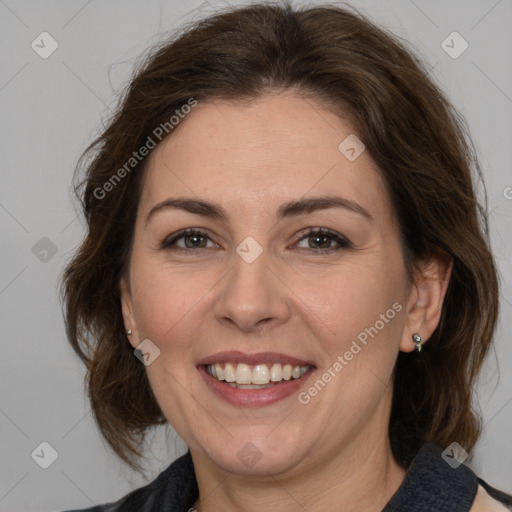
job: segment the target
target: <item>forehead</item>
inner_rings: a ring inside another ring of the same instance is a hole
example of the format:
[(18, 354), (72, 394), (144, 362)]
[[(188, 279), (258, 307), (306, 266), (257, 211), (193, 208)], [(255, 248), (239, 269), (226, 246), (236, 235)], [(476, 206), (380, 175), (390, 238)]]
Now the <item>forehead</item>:
[(192, 195), (222, 203), (228, 211), (243, 207), (266, 212), (275, 203), (315, 195), (338, 193), (361, 204), (378, 215), (390, 214), (390, 208), (383, 180), (368, 152), (364, 150), (357, 158), (353, 159), (363, 148), (358, 141), (349, 122), (316, 103), (290, 93), (268, 95), (243, 104), (225, 100), (200, 103), (184, 118), (174, 132), (155, 149), (148, 163), (139, 210), (147, 211), (156, 203), (173, 196)]

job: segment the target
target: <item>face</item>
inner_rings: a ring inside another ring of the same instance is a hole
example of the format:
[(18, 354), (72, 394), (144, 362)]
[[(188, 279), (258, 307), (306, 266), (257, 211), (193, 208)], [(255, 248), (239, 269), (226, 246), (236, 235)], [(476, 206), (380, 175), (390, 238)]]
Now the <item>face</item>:
[(354, 159), (360, 148), (351, 138), (339, 149), (340, 143), (353, 133), (350, 124), (319, 105), (289, 93), (266, 96), (241, 106), (227, 101), (199, 103), (176, 130), (151, 154), (138, 211), (129, 274), (122, 284), (123, 315), (134, 348), (146, 339), (161, 352), (146, 368), (152, 389), (165, 416), (189, 447), (193, 455), (231, 473), (259, 475), (297, 472), (325, 461), (357, 440), (386, 432), (392, 393), (392, 371), (400, 347), (410, 350), (411, 294), (392, 208), (382, 180), (366, 150)]

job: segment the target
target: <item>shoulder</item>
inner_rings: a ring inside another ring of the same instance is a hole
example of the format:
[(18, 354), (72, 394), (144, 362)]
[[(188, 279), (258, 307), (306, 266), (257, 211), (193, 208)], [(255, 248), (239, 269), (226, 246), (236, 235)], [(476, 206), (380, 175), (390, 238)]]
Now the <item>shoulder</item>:
[(401, 485), (384, 508), (383, 512), (400, 512), (404, 510), (423, 510), (459, 512), (505, 512), (512, 511), (512, 498), (506, 494), (492, 487), (479, 477), (466, 465), (446, 455), (442, 447), (429, 443), (423, 443), (418, 450), (410, 450), (400, 459), (407, 469), (405, 477)]
[(479, 485), (473, 504), (469, 512), (509, 512), (512, 508), (506, 506), (501, 502), (495, 499), (488, 494), (483, 486)]
[(64, 512), (134, 512), (162, 512), (166, 510), (187, 510), (194, 503), (198, 496), (198, 488), (191, 456), (190, 452), (177, 459), (154, 480), (147, 485), (131, 492), (118, 501), (79, 510), (68, 510)]
[(91, 507), (84, 509), (79, 509), (67, 510), (63, 512), (127, 512), (130, 510), (136, 510), (142, 512), (149, 512), (152, 510), (148, 504), (153, 501), (159, 490), (154, 481), (147, 486), (134, 490), (117, 501)]

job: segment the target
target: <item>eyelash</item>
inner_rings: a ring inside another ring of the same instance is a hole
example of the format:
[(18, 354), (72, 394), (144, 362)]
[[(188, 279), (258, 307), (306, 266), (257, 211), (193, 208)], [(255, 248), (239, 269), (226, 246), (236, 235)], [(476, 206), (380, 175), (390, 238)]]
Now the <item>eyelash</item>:
[[(323, 237), (327, 237), (339, 244), (338, 247), (330, 247), (326, 249), (316, 248), (309, 248), (305, 249), (318, 254), (318, 253), (327, 254), (345, 249), (353, 248), (349, 240), (335, 232), (325, 228), (309, 228), (307, 232), (301, 234), (301, 238), (299, 238), (298, 243), (305, 239), (315, 236)], [(190, 248), (172, 247), (178, 241), (187, 237), (196, 236), (209, 239), (208, 233), (199, 229), (190, 229), (182, 230), (170, 237), (165, 238), (159, 245), (160, 249), (176, 250), (189, 252), (192, 251), (200, 251), (208, 248), (202, 247)]]

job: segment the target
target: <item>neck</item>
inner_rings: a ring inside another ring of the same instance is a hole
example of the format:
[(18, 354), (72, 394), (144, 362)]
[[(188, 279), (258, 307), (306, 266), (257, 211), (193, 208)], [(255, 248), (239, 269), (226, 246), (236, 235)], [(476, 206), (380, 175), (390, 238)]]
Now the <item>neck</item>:
[[(303, 471), (295, 471), (273, 476), (252, 478), (213, 469), (203, 458), (192, 453), (200, 492), (200, 498), (194, 507), (197, 512), (210, 512), (216, 510), (244, 510), (244, 512), (254, 512), (264, 510), (268, 512), (283, 512), (305, 510), (312, 512), (332, 510), (380, 512), (401, 484), (406, 472), (393, 457), (387, 429), (367, 427), (359, 431), (356, 436), (340, 448), (332, 447), (324, 453), (330, 454), (323, 457), (318, 455), (318, 463)], [(317, 457), (317, 453), (312, 453), (312, 457)]]

